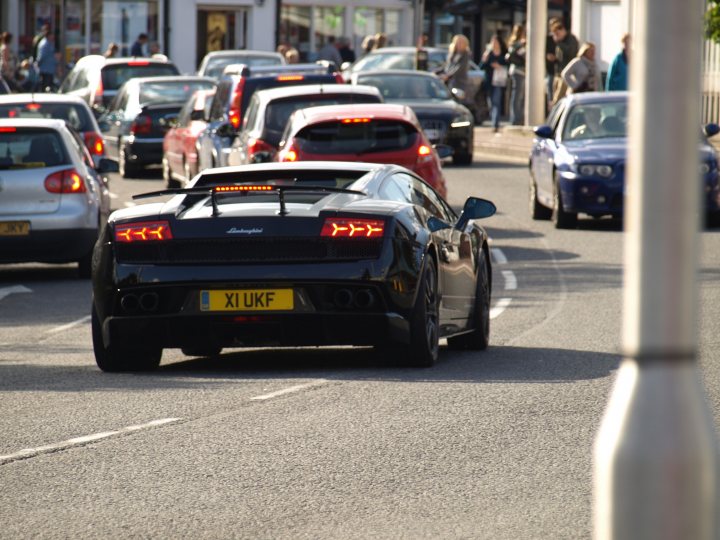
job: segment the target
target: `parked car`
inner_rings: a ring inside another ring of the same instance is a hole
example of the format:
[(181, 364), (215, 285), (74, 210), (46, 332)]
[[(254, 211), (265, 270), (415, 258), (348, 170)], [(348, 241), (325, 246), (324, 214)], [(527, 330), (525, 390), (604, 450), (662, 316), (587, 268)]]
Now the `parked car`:
[(96, 167), (100, 161), (105, 155), (105, 149), (102, 135), (96, 119), (86, 102), (76, 96), (60, 94), (38, 93), (27, 93), (25, 94), (11, 94), (0, 97), (0, 118), (51, 118), (63, 120), (81, 135)]
[(289, 120), (281, 141), (278, 161), (336, 160), (341, 161), (363, 161), (375, 163), (392, 163), (404, 166), (416, 173), (444, 197), (447, 193), (446, 182), (442, 172), (440, 158), (449, 156), (452, 150), (442, 144), (435, 149), (426, 136), (415, 114), (410, 107), (396, 104), (368, 104), (361, 107), (353, 105), (336, 105), (307, 108), (295, 111)]
[[(109, 212), (109, 196), (92, 167), (81, 139), (75, 137), (63, 121), (51, 119), (23, 119), (0, 119), (0, 248), (0, 263), (40, 262), (47, 263), (78, 262), (80, 277), (90, 277), (92, 250)], [(113, 171), (113, 163), (103, 158), (98, 165), (101, 173)]]
[(124, 177), (136, 176), (145, 166), (156, 164), (161, 165), (163, 156), (163, 139), (170, 126), (170, 120), (175, 117), (185, 103), (195, 91), (215, 89), (215, 79), (193, 76), (170, 76), (164, 77), (132, 78), (123, 85), (106, 112), (100, 119), (100, 126), (105, 138), (106, 150), (109, 156), (118, 161), (120, 173)]
[(198, 76), (214, 77), (219, 79), (223, 74), (224, 70), (228, 65), (235, 64), (243, 64), (251, 67), (284, 65), (286, 63), (284, 58), (280, 53), (254, 50), (222, 50), (209, 52), (204, 56), (197, 73)]
[(275, 160), (281, 137), (290, 116), (295, 110), (315, 106), (337, 104), (356, 104), (381, 103), (383, 100), (377, 88), (371, 86), (330, 84), (332, 85), (304, 85), (287, 88), (283, 87), (259, 91), (254, 94), (250, 101), (242, 128), (232, 144), (228, 160), (229, 165), (238, 165)]
[[(536, 137), (530, 154), (530, 214), (533, 219), (551, 219), (557, 228), (570, 228), (576, 225), (578, 214), (583, 213), (595, 218), (606, 216), (621, 218), (624, 210), (625, 166), (627, 151), (627, 118), (628, 92), (591, 92), (573, 94), (558, 102), (551, 111), (546, 124), (535, 128)], [(718, 182), (718, 162), (716, 150), (704, 139), (698, 148), (705, 210), (711, 223), (720, 215), (720, 186)], [(717, 124), (708, 124), (703, 130), (705, 137), (716, 135), (720, 130)]]
[(362, 163), (310, 162), (261, 164), (203, 170), (186, 189), (173, 189), (141, 195), (135, 199), (174, 195), (170, 201), (149, 203), (113, 212), (94, 253), (98, 264), (93, 270), (92, 335), (96, 364), (104, 371), (154, 370), (160, 363), (163, 349), (178, 348), (190, 356), (216, 356), (226, 346), (372, 345), (390, 351), (392, 360), (423, 367), (436, 363), (439, 338), (447, 338), (450, 347), (481, 350), (488, 347), (490, 330), (491, 266), (487, 232), (472, 220), (493, 216), (496, 207), (489, 201), (468, 197), (460, 217), (424, 180), (401, 166)]
[(412, 108), (431, 143), (436, 144), (447, 144), (453, 148), (453, 163), (467, 165), (472, 163), (474, 140), (474, 117), (469, 109), (454, 99), (444, 82), (432, 73), (406, 70), (381, 70), (355, 73), (352, 77), (352, 83), (373, 86), (379, 89), (383, 97), (384, 102), (406, 104)]
[[(413, 47), (384, 47), (372, 51), (344, 69), (343, 76), (346, 82), (351, 82), (354, 74), (367, 71), (384, 70), (415, 70), (415, 57), (417, 49)], [(487, 95), (484, 88), (485, 74), (472, 59), (469, 63), (468, 80), (468, 86), (464, 93), (458, 93), (457, 97), (459, 101), (470, 109), (478, 125), (489, 117), (489, 110), (487, 100)], [(428, 71), (439, 75), (444, 71), (448, 53), (447, 49), (432, 47), (428, 47)]]
[(189, 182), (198, 171), (198, 137), (206, 127), (210, 104), (216, 89), (209, 90), (198, 90), (191, 96), (180, 111), (176, 118), (170, 116), (168, 121), (170, 128), (164, 136), (162, 165), (164, 182), (167, 187), (178, 187), (182, 184)]
[(211, 105), (210, 116), (207, 128), (199, 137), (200, 158), (200, 169), (227, 165), (231, 146), (243, 121), (244, 115), (253, 93), (259, 90), (273, 88), (312, 84), (327, 84), (343, 82), (342, 77), (326, 64), (315, 63), (280, 66), (270, 66), (253, 68), (243, 65), (231, 65), (226, 67)]
[(132, 57), (106, 58), (101, 55), (89, 55), (79, 59), (75, 65), (65, 78), (59, 89), (60, 93), (75, 95), (83, 99), (95, 112), (96, 116), (100, 115), (111, 102), (122, 85), (127, 81), (136, 77), (167, 76), (180, 74), (177, 68), (170, 60), (158, 58), (142, 58)]

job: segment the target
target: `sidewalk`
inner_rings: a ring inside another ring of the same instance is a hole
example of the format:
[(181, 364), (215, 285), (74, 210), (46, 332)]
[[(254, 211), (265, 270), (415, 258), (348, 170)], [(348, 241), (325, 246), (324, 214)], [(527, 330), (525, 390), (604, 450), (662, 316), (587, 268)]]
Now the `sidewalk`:
[(493, 156), (520, 162), (527, 163), (533, 140), (533, 135), (532, 128), (528, 126), (501, 125), (499, 130), (496, 134), (492, 127), (478, 126), (474, 127), (474, 153), (479, 155), (485, 158)]

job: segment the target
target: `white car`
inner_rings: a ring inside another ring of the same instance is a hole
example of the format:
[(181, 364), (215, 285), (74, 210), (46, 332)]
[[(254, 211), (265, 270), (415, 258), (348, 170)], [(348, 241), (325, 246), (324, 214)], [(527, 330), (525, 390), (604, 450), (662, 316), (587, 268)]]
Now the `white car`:
[(42, 262), (47, 263), (78, 263), (80, 277), (90, 278), (92, 251), (101, 229), (107, 221), (109, 210), (109, 194), (99, 174), (118, 170), (114, 162), (103, 158), (96, 171), (82, 141), (62, 120), (46, 119), (0, 119), (0, 263)]

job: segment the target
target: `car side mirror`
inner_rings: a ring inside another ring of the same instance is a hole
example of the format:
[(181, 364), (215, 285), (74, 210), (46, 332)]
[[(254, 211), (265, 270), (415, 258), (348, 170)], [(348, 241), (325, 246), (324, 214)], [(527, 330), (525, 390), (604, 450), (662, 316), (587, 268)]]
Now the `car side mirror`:
[(490, 201), (485, 199), (474, 197), (469, 197), (464, 204), (463, 210), (459, 218), (455, 228), (459, 230), (463, 230), (469, 221), (475, 219), (481, 219), (490, 217), (496, 213), (497, 209), (495, 205)]
[(706, 124), (703, 128), (703, 132), (707, 138), (710, 138), (720, 133), (720, 127), (718, 124), (712, 123), (708, 123), (710, 124)]
[(448, 145), (442, 144), (437, 144), (433, 146), (438, 155), (438, 157), (442, 159), (451, 157), (455, 153), (452, 147)]
[(225, 137), (229, 138), (237, 136), (237, 130), (229, 123), (225, 123), (221, 125), (216, 129), (217, 135), (221, 137)]
[(119, 166), (117, 162), (113, 160), (104, 157), (99, 160), (98, 166), (96, 168), (97, 171), (102, 174), (113, 173), (117, 173), (119, 170)]
[(553, 134), (551, 127), (547, 125), (540, 125), (533, 129), (534, 134), (539, 138), (548, 139), (552, 138)]
[(430, 216), (427, 222), (428, 229), (432, 232), (436, 232), (440, 230), (452, 228), (449, 224), (435, 216)]

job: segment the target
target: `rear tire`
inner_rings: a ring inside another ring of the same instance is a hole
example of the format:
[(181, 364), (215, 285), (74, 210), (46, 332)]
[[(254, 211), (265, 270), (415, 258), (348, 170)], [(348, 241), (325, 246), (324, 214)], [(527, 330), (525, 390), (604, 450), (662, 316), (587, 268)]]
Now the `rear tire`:
[(91, 277), (92, 263), (92, 251), (81, 258), (78, 262), (78, 275), (80, 279), (88, 279)]
[(135, 348), (113, 345), (105, 346), (102, 334), (102, 327), (95, 306), (92, 306), (91, 321), (93, 348), (97, 365), (104, 372), (151, 371), (157, 369), (161, 360), (162, 348)]
[(577, 213), (568, 212), (564, 210), (564, 203), (563, 203), (559, 180), (556, 175), (554, 186), (552, 220), (556, 229), (565, 229), (574, 228), (577, 224)]
[(458, 350), (466, 349), (473, 350), (485, 350), (489, 346), (490, 328), (490, 300), (491, 296), (489, 275), (485, 251), (481, 249), (481, 253), (478, 263), (478, 273), (476, 285), (476, 292), (474, 308), (472, 316), (472, 332), (457, 336), (448, 338), (448, 345), (451, 349)]
[(121, 145), (118, 152), (118, 166), (120, 175), (124, 178), (129, 178), (136, 177), (140, 171), (140, 167), (135, 164), (129, 162), (127, 158), (127, 152), (125, 146)]
[(432, 256), (428, 253), (426, 264), (421, 276), (415, 304), (410, 323), (410, 342), (404, 352), (404, 364), (416, 367), (431, 367), (437, 362), (439, 348), (439, 304), (437, 290), (437, 275), (436, 266)]
[(537, 185), (533, 177), (531, 175), (529, 189), (529, 206), (531, 218), (534, 220), (547, 220), (551, 218), (553, 210), (544, 206), (539, 202), (537, 195)]
[(452, 160), (453, 158), (453, 164), (457, 166), (458, 165), (464, 166), (471, 165), (473, 160), (473, 156), (472, 152), (465, 152), (467, 153), (454, 154)]

